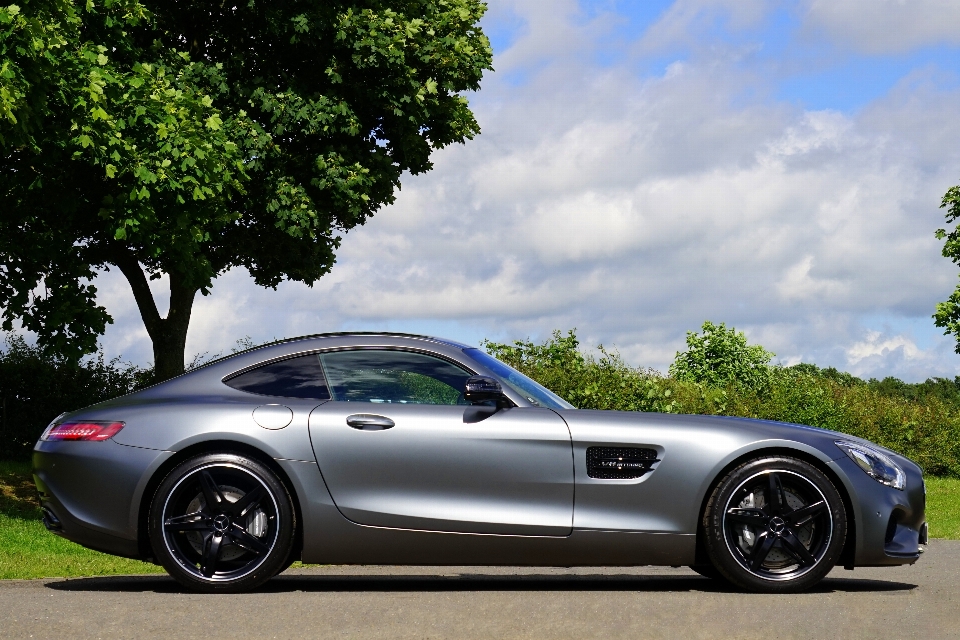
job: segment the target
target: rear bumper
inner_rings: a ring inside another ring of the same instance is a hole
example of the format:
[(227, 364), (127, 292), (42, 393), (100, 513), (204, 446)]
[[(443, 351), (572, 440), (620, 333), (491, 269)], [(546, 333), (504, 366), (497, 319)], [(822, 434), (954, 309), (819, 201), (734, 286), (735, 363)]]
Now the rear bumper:
[(119, 537), (85, 526), (61, 503), (51, 493), (40, 490), (40, 497), (43, 513), (43, 523), (50, 532), (88, 548), (98, 551), (114, 555), (137, 559), (141, 557), (138, 541)]
[(155, 469), (173, 453), (127, 446), (108, 440), (101, 442), (38, 442), (33, 453), (33, 472), (46, 527), (53, 533), (92, 549), (120, 556), (142, 558), (138, 537), (140, 506), (147, 482)]

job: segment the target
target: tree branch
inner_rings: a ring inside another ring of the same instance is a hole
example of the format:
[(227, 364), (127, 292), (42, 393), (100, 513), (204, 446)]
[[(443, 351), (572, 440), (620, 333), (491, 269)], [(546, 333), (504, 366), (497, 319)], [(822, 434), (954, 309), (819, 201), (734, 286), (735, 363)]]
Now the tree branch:
[(148, 281), (138, 261), (124, 249), (117, 249), (114, 255), (114, 262), (124, 275), (131, 287), (145, 326), (152, 340), (156, 341), (161, 332), (163, 321), (158, 312), (155, 300), (149, 286)]

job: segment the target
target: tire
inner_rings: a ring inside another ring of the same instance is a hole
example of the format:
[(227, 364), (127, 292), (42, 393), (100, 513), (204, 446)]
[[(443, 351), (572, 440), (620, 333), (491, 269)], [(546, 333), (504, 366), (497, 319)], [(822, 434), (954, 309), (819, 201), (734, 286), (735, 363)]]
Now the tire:
[(703, 577), (727, 583), (729, 582), (724, 575), (717, 570), (713, 565), (707, 564), (705, 565), (690, 565), (689, 568)]
[(710, 560), (717, 571), (733, 584), (748, 591), (771, 593), (799, 592), (810, 588), (824, 578), (838, 560), (844, 545), (846, 533), (846, 513), (842, 499), (832, 482), (818, 469), (805, 461), (788, 457), (766, 457), (750, 461), (734, 469), (719, 482), (708, 500), (703, 519), (706, 546)]
[(296, 528), (295, 514), (289, 494), (275, 474), (258, 461), (234, 453), (211, 453), (188, 459), (170, 472), (160, 485), (151, 505), (149, 528), (150, 542), (158, 561), (174, 579), (192, 591), (208, 593), (232, 593), (255, 589), (281, 571), (290, 555)]
[(286, 571), (295, 562), (299, 559), (296, 553), (294, 548), (291, 548), (291, 551), (288, 555), (287, 559), (279, 565), (274, 576), (279, 575)]

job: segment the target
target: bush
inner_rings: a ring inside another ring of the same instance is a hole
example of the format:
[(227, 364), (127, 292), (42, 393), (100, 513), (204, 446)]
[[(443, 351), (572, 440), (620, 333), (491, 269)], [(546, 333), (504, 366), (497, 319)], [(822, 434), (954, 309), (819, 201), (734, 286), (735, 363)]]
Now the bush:
[[(912, 385), (893, 378), (866, 381), (835, 369), (803, 364), (790, 367), (766, 366), (770, 354), (761, 347), (747, 345), (742, 332), (705, 322), (702, 335), (688, 334), (688, 349), (671, 368), (675, 377), (665, 377), (653, 370), (632, 368), (618, 354), (600, 346), (595, 354), (584, 354), (574, 331), (556, 332), (545, 342), (518, 341), (508, 344), (483, 342), (487, 351), (581, 408), (737, 416), (810, 425), (866, 438), (916, 460), (928, 474), (960, 477), (960, 380), (932, 379)], [(47, 356), (18, 337), (7, 337), (5, 350), (0, 353), (0, 458), (25, 460), (44, 427), (59, 414), (130, 392), (148, 383), (152, 372), (116, 360), (105, 361), (102, 353), (77, 365)], [(203, 353), (191, 362), (191, 368), (209, 360)], [(253, 345), (248, 338), (231, 351)]]
[(487, 352), (537, 381), (579, 408), (590, 409), (610, 409), (630, 411), (676, 412), (677, 407), (671, 398), (673, 391), (664, 383), (660, 374), (654, 371), (634, 369), (628, 366), (617, 353), (611, 353), (599, 346), (599, 357), (585, 355), (579, 351), (579, 342), (573, 329), (564, 336), (556, 330), (551, 339), (540, 345), (527, 341), (516, 341), (511, 344), (500, 344), (484, 341), (483, 345)]
[(688, 332), (686, 338), (687, 350), (676, 354), (675, 362), (670, 367), (670, 375), (677, 380), (716, 386), (724, 386), (732, 383), (756, 390), (767, 384), (769, 377), (768, 364), (774, 355), (758, 345), (748, 345), (745, 335), (734, 328), (727, 329), (724, 323), (716, 325), (707, 320), (701, 327), (702, 333)]
[(0, 459), (29, 459), (32, 448), (46, 426), (62, 412), (77, 409), (130, 392), (150, 379), (150, 372), (117, 360), (105, 361), (102, 352), (78, 364), (46, 355), (42, 350), (27, 344), (21, 337), (8, 335), (5, 340), (5, 348), (0, 354)]
[(885, 395), (861, 380), (858, 384), (846, 384), (830, 376), (821, 376), (793, 368), (772, 367), (768, 386), (760, 391), (730, 385), (722, 390), (674, 381), (674, 396), (684, 413), (726, 415), (779, 421), (814, 426), (865, 438), (909, 457), (922, 466), (927, 474), (960, 476), (960, 412), (957, 407), (931, 394), (912, 399), (904, 396)]
[[(768, 366), (769, 354), (761, 347), (748, 346), (742, 334), (721, 324), (704, 323), (704, 336), (695, 336), (691, 345), (696, 357), (677, 356), (684, 364), (670, 368), (684, 377), (664, 377), (655, 371), (630, 368), (619, 356), (600, 347), (598, 357), (582, 354), (574, 330), (563, 335), (558, 330), (543, 345), (521, 340), (510, 344), (483, 343), (488, 352), (534, 379), (580, 408), (736, 416), (809, 425), (862, 437), (899, 452), (918, 462), (928, 474), (960, 477), (960, 401), (956, 383), (937, 378), (913, 385), (894, 379), (865, 381), (832, 368), (822, 369), (808, 363), (790, 367)], [(725, 360), (732, 367), (711, 366)], [(710, 366), (687, 366), (692, 362)], [(709, 338), (722, 337), (709, 345)], [(765, 371), (758, 372), (761, 360)]]

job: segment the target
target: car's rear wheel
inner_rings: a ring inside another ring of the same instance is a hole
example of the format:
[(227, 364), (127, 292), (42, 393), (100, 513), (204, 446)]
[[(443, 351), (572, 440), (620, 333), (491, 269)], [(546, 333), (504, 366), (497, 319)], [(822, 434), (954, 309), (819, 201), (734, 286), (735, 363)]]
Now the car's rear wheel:
[(702, 565), (690, 565), (689, 568), (703, 577), (721, 582), (728, 582), (724, 575), (719, 572), (712, 564), (704, 564)]
[(296, 525), (291, 499), (284, 486), (272, 471), (259, 462), (245, 456), (228, 453), (211, 453), (189, 459), (170, 472), (160, 485), (152, 503), (149, 528), (151, 544), (158, 560), (176, 581), (193, 590), (203, 592), (238, 592), (256, 588), (278, 573), (290, 556)]
[(808, 589), (821, 580), (835, 565), (843, 548), (846, 532), (846, 516), (842, 499), (831, 481), (819, 469), (802, 460), (786, 457), (765, 457), (748, 462), (734, 469), (719, 482), (708, 501), (703, 522), (709, 558), (717, 571), (734, 584), (753, 592), (795, 592)]

